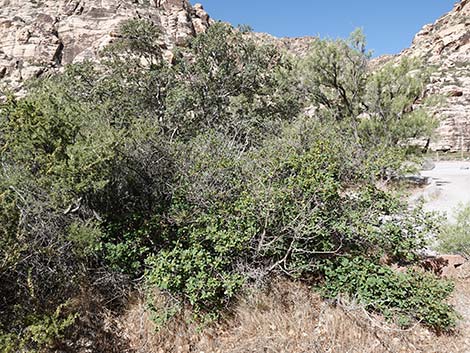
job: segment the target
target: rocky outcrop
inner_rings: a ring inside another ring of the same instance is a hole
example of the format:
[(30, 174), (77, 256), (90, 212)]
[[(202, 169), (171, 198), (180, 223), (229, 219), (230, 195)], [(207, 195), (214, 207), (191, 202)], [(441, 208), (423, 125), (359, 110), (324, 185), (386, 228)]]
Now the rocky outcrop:
[(453, 10), (439, 19), (433, 24), (426, 25), (415, 37), (410, 48), (402, 52), (398, 57), (409, 56), (421, 58), (426, 66), (434, 68), (431, 81), (427, 89), (427, 94), (438, 94), (445, 97), (445, 103), (433, 111), (440, 121), (440, 125), (437, 131), (437, 135), (429, 147), (434, 150), (457, 151), (470, 151), (470, 0), (462, 0), (456, 4)]
[(162, 48), (169, 50), (176, 45), (183, 45), (188, 38), (207, 29), (211, 20), (201, 5), (191, 6), (188, 0), (20, 0), (0, 0), (0, 82), (17, 91), (27, 79), (40, 76), (48, 71), (60, 69), (63, 65), (95, 58), (100, 50), (112, 41), (121, 22), (133, 18), (150, 19), (162, 29)]
[(283, 37), (279, 38), (269, 34), (265, 33), (254, 32), (249, 35), (260, 43), (265, 44), (273, 45), (281, 50), (285, 51), (297, 57), (305, 57), (309, 52), (312, 44), (316, 39), (316, 37), (304, 36), (306, 37)]

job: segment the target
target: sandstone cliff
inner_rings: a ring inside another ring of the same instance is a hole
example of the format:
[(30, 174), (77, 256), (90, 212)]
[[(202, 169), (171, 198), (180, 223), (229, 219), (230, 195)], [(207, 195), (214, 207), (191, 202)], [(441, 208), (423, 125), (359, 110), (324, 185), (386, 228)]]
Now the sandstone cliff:
[(127, 19), (136, 18), (149, 19), (162, 28), (162, 47), (170, 49), (175, 45), (182, 45), (187, 38), (205, 30), (211, 21), (208, 15), (200, 5), (191, 6), (187, 0), (17, 0), (0, 0), (0, 82), (18, 90), (26, 79), (37, 77), (50, 70), (60, 69), (63, 65), (95, 57), (100, 49), (112, 41), (119, 23)]
[(305, 57), (309, 52), (311, 44), (315, 41), (316, 37), (307, 36), (303, 37), (285, 37), (279, 38), (267, 33), (262, 33), (254, 32), (249, 35), (260, 43), (263, 44), (273, 45), (281, 50), (285, 51), (297, 57)]
[[(212, 21), (200, 4), (191, 6), (188, 0), (12, 0), (0, 0), (0, 83), (16, 90), (21, 88), (25, 80), (40, 76), (49, 71), (59, 69), (67, 64), (95, 58), (100, 50), (112, 41), (118, 27), (122, 21), (133, 18), (139, 18), (151, 20), (161, 28), (163, 36), (162, 45), (168, 55), (174, 46), (183, 45), (188, 38), (206, 30)], [(305, 55), (313, 37), (297, 38), (279, 38), (263, 33), (252, 33), (254, 37), (262, 43), (272, 44), (295, 55), (301, 56)]]
[(426, 25), (415, 37), (410, 48), (403, 51), (398, 57), (409, 56), (421, 58), (426, 66), (431, 66), (435, 68), (431, 83), (428, 87), (428, 94), (439, 94), (444, 96), (446, 100), (444, 105), (434, 111), (440, 122), (436, 137), (431, 144), (431, 149), (435, 150), (458, 151), (463, 150), (470, 151), (470, 0), (462, 0), (455, 5), (453, 10), (439, 19), (433, 24)]

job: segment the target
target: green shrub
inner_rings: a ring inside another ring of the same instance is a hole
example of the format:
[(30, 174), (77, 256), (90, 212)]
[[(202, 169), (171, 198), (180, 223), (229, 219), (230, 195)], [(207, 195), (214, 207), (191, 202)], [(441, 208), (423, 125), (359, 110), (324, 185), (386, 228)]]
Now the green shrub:
[(67, 314), (63, 313), (64, 309), (67, 305), (63, 304), (57, 307), (53, 313), (42, 315), (30, 315), (25, 319), (26, 325), (21, 333), (5, 333), (0, 328), (0, 352), (4, 353), (23, 352), (43, 352), (44, 350), (53, 348), (55, 343), (62, 339), (67, 330), (74, 324), (77, 318), (77, 314)]
[(462, 206), (456, 216), (455, 222), (451, 222), (444, 226), (442, 228), (439, 238), (438, 248), (441, 252), (461, 255), (467, 259), (470, 259), (470, 206)]
[(169, 291), (190, 303), (199, 314), (223, 308), (244, 282), (260, 280), (275, 273), (302, 279), (320, 277), (324, 272), (323, 260), (346, 256), (354, 258), (367, 255), (377, 266), (381, 257), (386, 256), (392, 260), (411, 263), (419, 258), (419, 254), (436, 228), (435, 219), (418, 208), (411, 212), (399, 198), (368, 183), (347, 191), (350, 181), (344, 180), (342, 144), (327, 138), (321, 126), (314, 122), (307, 124), (301, 120), (294, 133), (292, 124), (278, 136), (266, 140), (260, 148), (249, 152), (245, 158), (234, 146), (228, 147), (221, 135), (195, 139), (196, 147), (188, 146), (192, 151), (183, 150), (185, 167), (190, 169), (182, 170), (180, 185), (174, 197), (172, 207), (167, 215), (172, 221), (173, 229), (162, 236), (164, 247), (147, 261), (147, 282)]
[(241, 257), (248, 249), (249, 240), (257, 233), (252, 200), (246, 192), (246, 186), (243, 182), (242, 161), (233, 157), (234, 149), (226, 145), (217, 135), (197, 138), (189, 151), (185, 148), (181, 151), (185, 157), (180, 170), (180, 179), (175, 186), (172, 204), (166, 215), (172, 224), (161, 233), (161, 250), (150, 256), (146, 262), (148, 269), (146, 276), (148, 283), (175, 294), (192, 305), (197, 315), (212, 314), (224, 307), (237, 292), (245, 281), (245, 275), (237, 269)]
[[(414, 262), (435, 231), (434, 220), (419, 209), (412, 211), (392, 193), (377, 190), (377, 181), (399, 173), (408, 152), (401, 142), (427, 133), (426, 116), (408, 109), (423, 86), (426, 75), (411, 75), (417, 64), (408, 62), (373, 73), (368, 70), (363, 36), (357, 32), (350, 41), (315, 41), (311, 55), (300, 63), (270, 45), (259, 45), (242, 31), (217, 23), (176, 52), (172, 66), (163, 60), (156, 27), (147, 21), (132, 20), (122, 25), (120, 37), (102, 53), (100, 66), (87, 62), (67, 67), (64, 73), (33, 83), (27, 96), (0, 102), (0, 295), (3, 299), (0, 326), (5, 347), (28, 331), (30, 343), (48, 345), (54, 335), (59, 337), (71, 322), (54, 314), (58, 305), (76, 297), (84, 287), (109, 295), (108, 306), (115, 304), (115, 293), (127, 290), (130, 283), (145, 284), (166, 291), (177, 301), (191, 305), (197, 317), (215, 317), (247, 282), (262, 281), (269, 276), (292, 276), (309, 282), (326, 275), (334, 283), (339, 283), (324, 260), (336, 265), (341, 257), (360, 262), (357, 271), (365, 276), (358, 289), (366, 285), (365, 274), (377, 272), (381, 256), (405, 263)], [(451, 307), (432, 303), (416, 293), (416, 320), (425, 320), (431, 327), (450, 326)], [(407, 292), (425, 288), (439, 296), (444, 291), (442, 282), (418, 276), (412, 284), (401, 278), (394, 290)], [(405, 302), (399, 299), (372, 310), (404, 312)], [(382, 294), (376, 290), (362, 294), (369, 304)], [(313, 116), (303, 116), (301, 111), (313, 104)]]
[(439, 279), (430, 274), (419, 271), (409, 270), (403, 273), (395, 272), (388, 267), (379, 265), (369, 259), (359, 256), (352, 258), (347, 256), (325, 265), (325, 283), (320, 289), (326, 297), (334, 298), (342, 294), (354, 298), (368, 309), (379, 313), (403, 326), (408, 326), (417, 321), (437, 330), (450, 330), (455, 326), (459, 317), (450, 305), (446, 303), (446, 299), (452, 294), (453, 284)]
[(50, 315), (46, 315), (39, 317), (35, 317), (31, 319), (31, 324), (26, 329), (26, 340), (30, 341), (35, 345), (39, 347), (48, 347), (58, 340), (63, 337), (64, 332), (71, 326), (73, 325), (77, 317), (75, 314), (69, 314), (64, 317), (62, 311), (65, 305), (61, 305)]
[(3, 353), (14, 353), (19, 351), (23, 348), (18, 342), (15, 334), (11, 333), (5, 333), (1, 331), (0, 332), (0, 352)]
[(114, 270), (135, 276), (143, 272), (143, 265), (146, 258), (151, 254), (158, 249), (158, 244), (162, 238), (160, 234), (162, 232), (159, 221), (159, 216), (152, 219), (146, 219), (138, 215), (131, 215), (130, 217), (108, 224), (100, 243), (103, 257), (109, 267)]

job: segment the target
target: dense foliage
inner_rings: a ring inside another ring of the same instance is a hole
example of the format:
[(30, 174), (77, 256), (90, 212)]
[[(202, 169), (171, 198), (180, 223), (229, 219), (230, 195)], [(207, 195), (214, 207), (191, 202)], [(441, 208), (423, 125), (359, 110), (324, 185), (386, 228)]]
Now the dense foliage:
[(439, 250), (448, 253), (457, 254), (462, 256), (467, 259), (470, 259), (470, 205), (461, 205), (455, 211), (455, 220), (450, 221), (449, 223), (442, 227), (439, 237)]
[(387, 318), (395, 321), (402, 326), (408, 326), (415, 321), (421, 322), (435, 328), (444, 328), (454, 326), (459, 316), (453, 312), (451, 306), (445, 303), (445, 299), (450, 295), (453, 289), (453, 283), (439, 280), (429, 274), (414, 270), (409, 270), (405, 272), (396, 272), (390, 268), (378, 265), (363, 257), (358, 256), (353, 258), (344, 257), (333, 266), (328, 266), (326, 270), (326, 280), (322, 290), (327, 297), (337, 298), (341, 294), (355, 297), (365, 308), (382, 314)]
[[(453, 310), (442, 302), (450, 292), (441, 282), (409, 274), (395, 274), (380, 264), (380, 257), (403, 263), (415, 262), (435, 228), (433, 220), (420, 209), (412, 211), (394, 195), (377, 189), (377, 183), (392, 172), (398, 173), (406, 155), (406, 141), (430, 131), (433, 122), (411, 106), (420, 96), (425, 76), (415, 72), (418, 64), (408, 61), (369, 73), (363, 39), (357, 32), (350, 42), (316, 41), (310, 56), (300, 63), (270, 46), (255, 43), (248, 34), (218, 23), (174, 53), (173, 63), (168, 65), (158, 44), (158, 30), (149, 22), (131, 21), (123, 25), (120, 39), (104, 51), (99, 66), (86, 63), (69, 66), (65, 73), (32, 84), (28, 95), (21, 99), (10, 97), (0, 107), (0, 283), (0, 340), (5, 352), (54, 346), (79, 318), (80, 310), (73, 301), (85, 287), (109, 296), (108, 305), (115, 305), (119, 295), (138, 283), (168, 291), (179, 302), (191, 305), (197, 317), (213, 315), (229, 304), (245, 283), (264, 280), (273, 275), (283, 275), (317, 283), (325, 278), (329, 295), (344, 291), (358, 295), (366, 304), (382, 298), (387, 290), (399, 291), (407, 287), (405, 295), (386, 297), (387, 304), (370, 306), (373, 311), (399, 313), (437, 328), (450, 328), (454, 322)], [(386, 275), (379, 288), (360, 282), (370, 278), (379, 278)], [(347, 257), (355, 264), (346, 277), (340, 275)], [(437, 304), (430, 303), (429, 293), (434, 293)], [(419, 308), (408, 315), (405, 308)], [(306, 107), (316, 112), (305, 116)]]

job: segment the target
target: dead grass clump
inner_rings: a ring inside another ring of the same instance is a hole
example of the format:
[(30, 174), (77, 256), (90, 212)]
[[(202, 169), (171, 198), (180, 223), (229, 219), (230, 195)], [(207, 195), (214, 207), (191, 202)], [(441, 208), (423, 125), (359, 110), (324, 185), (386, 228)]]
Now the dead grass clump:
[[(274, 282), (262, 289), (247, 290), (234, 307), (232, 312), (215, 324), (209, 327), (201, 328), (191, 322), (189, 311), (185, 311), (171, 321), (162, 329), (156, 332), (156, 327), (150, 320), (143, 299), (137, 296), (124, 315), (118, 320), (122, 338), (130, 344), (128, 352), (143, 353), (191, 353), (308, 353), (413, 353), (417, 352), (430, 353), (459, 353), (470, 352), (470, 345), (465, 340), (469, 329), (464, 324), (456, 334), (439, 336), (418, 325), (408, 330), (401, 330), (378, 317), (372, 316), (359, 306), (346, 302), (341, 302), (333, 306), (321, 300), (318, 295), (304, 284), (282, 280)], [(461, 297), (460, 291), (469, 291), (468, 286), (458, 285), (456, 296)], [(157, 305), (164, 305), (164, 296), (157, 296)]]
[[(109, 305), (109, 298), (102, 295), (94, 288), (83, 288), (82, 291), (69, 302), (67, 307), (70, 312), (78, 314), (77, 318), (74, 323), (68, 330), (65, 340), (57, 343), (52, 352), (69, 353), (122, 353), (127, 351), (129, 344), (124, 336), (119, 334), (122, 321), (119, 310)], [(125, 298), (122, 298), (122, 305), (126, 302)]]

